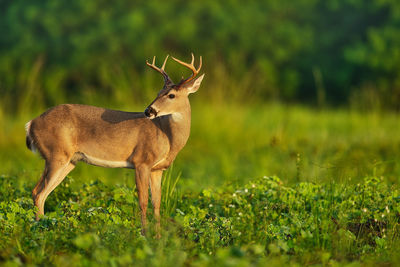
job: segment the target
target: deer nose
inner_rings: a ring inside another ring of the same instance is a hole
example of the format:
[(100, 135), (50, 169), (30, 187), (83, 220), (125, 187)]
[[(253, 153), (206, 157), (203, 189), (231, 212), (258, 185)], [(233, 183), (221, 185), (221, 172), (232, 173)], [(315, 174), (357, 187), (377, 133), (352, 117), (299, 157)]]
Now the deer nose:
[(147, 107), (145, 111), (144, 112), (146, 117), (151, 117), (152, 113), (153, 114), (155, 118), (157, 115), (157, 114), (156, 110), (151, 107)]

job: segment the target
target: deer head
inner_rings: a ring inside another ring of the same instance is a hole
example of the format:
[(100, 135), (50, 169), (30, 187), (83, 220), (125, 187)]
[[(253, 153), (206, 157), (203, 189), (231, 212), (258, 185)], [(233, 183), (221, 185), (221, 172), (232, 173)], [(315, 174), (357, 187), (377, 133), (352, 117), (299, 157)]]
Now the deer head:
[(188, 107), (189, 103), (188, 95), (197, 91), (204, 77), (204, 74), (196, 78), (202, 66), (202, 58), (200, 55), (200, 62), (197, 70), (194, 65), (194, 56), (192, 52), (192, 60), (190, 64), (182, 61), (173, 57), (172, 58), (177, 62), (188, 68), (192, 71), (192, 75), (188, 79), (183, 79), (177, 84), (174, 83), (164, 70), (168, 57), (166, 57), (161, 68), (157, 67), (155, 64), (155, 56), (151, 65), (147, 60), (146, 64), (153, 69), (162, 74), (164, 81), (164, 86), (155, 99), (145, 110), (144, 114), (150, 119), (162, 116), (181, 112), (183, 110)]

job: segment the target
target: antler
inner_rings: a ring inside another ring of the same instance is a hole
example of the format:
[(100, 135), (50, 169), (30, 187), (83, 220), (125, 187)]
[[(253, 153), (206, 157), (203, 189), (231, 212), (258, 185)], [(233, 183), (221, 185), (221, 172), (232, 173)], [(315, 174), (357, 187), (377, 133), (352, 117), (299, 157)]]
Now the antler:
[(152, 64), (150, 64), (146, 59), (146, 64), (150, 67), (163, 75), (164, 79), (165, 85), (169, 84), (173, 84), (173, 82), (164, 70), (167, 60), (169, 56), (168, 54), (165, 59), (161, 68), (159, 68), (156, 66), (155, 65), (155, 61), (156, 57), (154, 55)]
[(187, 83), (195, 78), (198, 74), (202, 66), (202, 58), (200, 55), (200, 60), (199, 67), (196, 69), (194, 65), (194, 57), (193, 53), (191, 53), (192, 57), (192, 60), (190, 64), (182, 61), (173, 57), (172, 58), (172, 59), (190, 69), (193, 73), (190, 77), (186, 79), (182, 79), (179, 85), (183, 85), (183, 84)]

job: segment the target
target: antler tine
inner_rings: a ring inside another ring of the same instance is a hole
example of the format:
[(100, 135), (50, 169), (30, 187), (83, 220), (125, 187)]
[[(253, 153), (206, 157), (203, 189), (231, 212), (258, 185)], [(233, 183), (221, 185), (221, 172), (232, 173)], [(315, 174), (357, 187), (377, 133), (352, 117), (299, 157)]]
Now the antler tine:
[(196, 69), (194, 65), (194, 55), (195, 54), (191, 53), (192, 59), (190, 64), (182, 61), (174, 57), (172, 57), (172, 59), (184, 66), (188, 68), (193, 72), (192, 76), (191, 76), (185, 80), (183, 78), (182, 80), (179, 84), (181, 85), (186, 83), (192, 80), (196, 77), (200, 70), (202, 66), (202, 58), (200, 55), (200, 60), (199, 67)]
[(169, 56), (168, 54), (165, 59), (161, 68), (159, 68), (155, 65), (155, 61), (156, 57), (154, 55), (153, 60), (151, 65), (146, 59), (146, 64), (150, 67), (163, 75), (164, 79), (165, 85), (169, 84), (173, 84), (172, 80), (170, 78), (165, 71), (164, 71), (167, 60)]
[(199, 72), (202, 66), (202, 56), (200, 56), (200, 61), (199, 66), (197, 70), (197, 72)]
[(167, 60), (169, 56), (170, 55), (167, 55), (164, 61), (161, 69), (164, 70)]
[(194, 56), (194, 55), (195, 54), (191, 53), (192, 58), (191, 65), (195, 64), (194, 63), (194, 58), (195, 60)]

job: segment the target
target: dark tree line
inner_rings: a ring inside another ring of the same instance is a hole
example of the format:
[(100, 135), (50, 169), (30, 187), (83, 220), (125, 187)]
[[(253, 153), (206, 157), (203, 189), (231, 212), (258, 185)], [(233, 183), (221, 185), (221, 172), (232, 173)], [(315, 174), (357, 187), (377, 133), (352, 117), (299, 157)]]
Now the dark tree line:
[[(211, 0), (195, 1), (151, 1), (52, 1), (2, 0), (0, 4), (0, 101), (2, 106), (13, 112), (45, 106), (65, 101), (95, 100), (96, 95), (101, 94), (108, 100), (119, 102), (130, 101), (126, 96), (131, 92), (139, 100), (146, 96), (148, 89), (158, 85), (158, 78), (148, 72), (144, 64), (145, 60), (157, 55), (160, 59), (168, 53), (187, 60), (190, 52), (203, 55), (208, 87), (203, 95), (212, 95), (217, 88), (224, 94), (233, 94), (233, 98), (246, 96), (262, 100), (278, 99), (284, 101), (334, 105), (352, 104), (365, 108), (397, 109), (400, 103), (400, 2), (395, 0), (299, 0), (295, 1), (257, 0), (243, 2), (238, 0), (220, 1)], [(182, 69), (171, 63), (167, 67), (174, 79), (179, 79)]]

